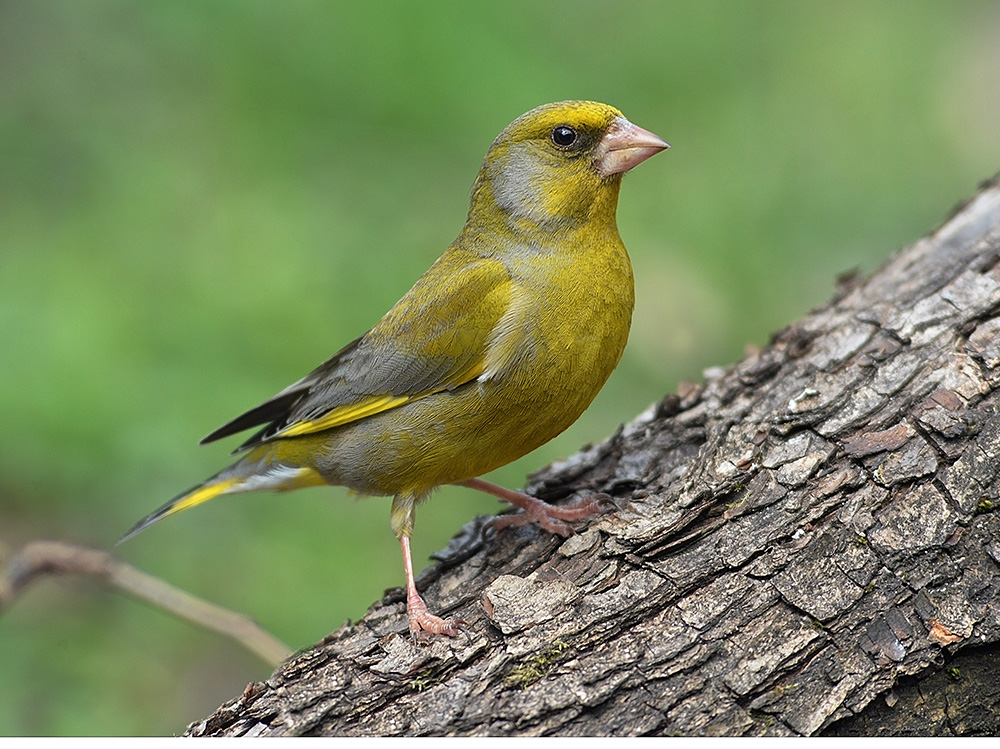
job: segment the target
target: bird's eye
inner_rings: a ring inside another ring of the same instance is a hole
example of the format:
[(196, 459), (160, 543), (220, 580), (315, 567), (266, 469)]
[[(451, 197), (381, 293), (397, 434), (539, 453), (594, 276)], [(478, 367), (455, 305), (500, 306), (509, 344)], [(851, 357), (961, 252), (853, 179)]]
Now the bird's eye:
[(564, 148), (572, 146), (576, 141), (578, 136), (576, 130), (571, 127), (564, 125), (560, 125), (553, 129), (551, 136), (552, 142), (556, 145)]

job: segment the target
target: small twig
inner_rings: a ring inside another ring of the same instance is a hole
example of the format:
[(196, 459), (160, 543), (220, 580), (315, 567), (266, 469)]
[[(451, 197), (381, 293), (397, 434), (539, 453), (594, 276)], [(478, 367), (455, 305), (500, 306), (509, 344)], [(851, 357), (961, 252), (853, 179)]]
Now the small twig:
[(245, 615), (218, 606), (179, 589), (157, 578), (142, 572), (106, 551), (57, 541), (35, 541), (27, 544), (14, 555), (0, 573), (0, 615), (11, 605), (16, 597), (27, 585), (40, 576), (71, 573), (87, 576), (132, 595), (182, 618), (230, 637), (272, 666), (276, 666), (286, 659), (293, 651)]

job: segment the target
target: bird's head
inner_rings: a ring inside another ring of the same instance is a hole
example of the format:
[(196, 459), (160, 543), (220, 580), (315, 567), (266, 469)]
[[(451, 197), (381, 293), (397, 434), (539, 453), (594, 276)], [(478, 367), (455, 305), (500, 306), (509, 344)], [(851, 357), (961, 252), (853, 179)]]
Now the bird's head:
[(625, 172), (669, 146), (662, 138), (631, 123), (615, 107), (591, 101), (567, 101), (540, 106), (519, 117), (503, 130), (490, 147), (474, 187), (469, 220), (490, 223), (499, 221), (512, 228), (551, 231), (595, 221), (614, 223), (620, 179)]

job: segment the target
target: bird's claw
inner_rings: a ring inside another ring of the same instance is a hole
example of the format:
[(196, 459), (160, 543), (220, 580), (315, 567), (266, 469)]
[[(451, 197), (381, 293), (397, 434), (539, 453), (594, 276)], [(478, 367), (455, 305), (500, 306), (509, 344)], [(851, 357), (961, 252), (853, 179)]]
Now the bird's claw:
[(422, 599), (418, 598), (414, 601), (409, 601), (407, 607), (407, 615), (410, 634), (414, 642), (428, 642), (433, 635), (445, 635), (451, 637), (462, 635), (471, 641), (468, 634), (464, 629), (469, 626), (466, 621), (457, 619), (445, 619), (430, 613)]
[(518, 504), (523, 510), (521, 514), (504, 515), (493, 518), (486, 526), (497, 532), (509, 527), (515, 527), (534, 523), (549, 532), (562, 537), (568, 537), (573, 534), (573, 530), (565, 521), (574, 521), (589, 518), (615, 506), (612, 498), (607, 494), (599, 493), (565, 506), (556, 506), (526, 495), (521, 495), (522, 499)]

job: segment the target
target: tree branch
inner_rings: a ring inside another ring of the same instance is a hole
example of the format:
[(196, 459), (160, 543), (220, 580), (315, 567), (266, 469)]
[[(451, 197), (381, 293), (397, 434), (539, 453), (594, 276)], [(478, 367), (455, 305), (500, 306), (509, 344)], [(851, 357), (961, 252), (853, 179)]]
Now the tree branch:
[(1000, 649), (1000, 390), (1000, 187), (994, 180), (935, 232), (891, 258), (868, 279), (844, 278), (832, 302), (778, 333), (767, 347), (651, 409), (603, 443), (534, 476), (528, 491), (550, 500), (604, 491), (620, 506), (567, 541), (526, 527), (481, 540), (481, 519), (464, 530), (419, 581), (430, 606), (471, 623), (470, 640), (439, 638), (425, 647), (411, 642), (399, 591), (374, 604), (362, 621), (337, 631), (189, 729), (192, 735), (637, 735), (644, 734), (811, 735), (826, 731), (849, 733), (882, 706), (894, 714), (896, 732), (995, 733), (1000, 729), (999, 705), (967, 697), (947, 705), (947, 721), (913, 723), (901, 696), (922, 679), (934, 678), (968, 656), (987, 670)]
[(57, 541), (41, 541), (28, 543), (12, 557), (0, 574), (0, 614), (12, 605), (18, 594), (32, 582), (42, 576), (60, 574), (75, 574), (90, 577), (106, 585), (132, 595), (170, 613), (231, 638), (272, 666), (276, 666), (291, 655), (291, 650), (245, 615), (221, 607), (178, 589), (159, 579), (142, 572), (105, 551)]

